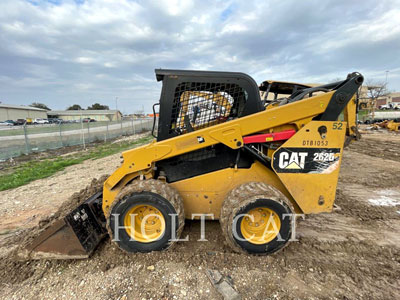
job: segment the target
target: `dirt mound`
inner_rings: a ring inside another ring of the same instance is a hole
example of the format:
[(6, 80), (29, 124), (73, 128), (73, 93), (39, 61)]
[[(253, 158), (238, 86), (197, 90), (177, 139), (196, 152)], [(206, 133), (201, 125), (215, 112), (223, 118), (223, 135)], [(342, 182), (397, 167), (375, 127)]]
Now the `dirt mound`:
[(85, 188), (80, 191), (73, 194), (68, 201), (64, 202), (57, 211), (52, 215), (47, 218), (40, 220), (38, 228), (43, 230), (52, 224), (50, 223), (56, 219), (64, 217), (72, 210), (81, 204), (91, 196), (101, 191), (102, 191), (103, 185), (105, 181), (110, 175), (104, 175), (99, 178), (94, 178), (90, 184)]
[[(6, 278), (8, 283), (14, 283), (23, 281), (30, 277), (39, 270), (43, 262), (33, 261), (29, 261), (29, 254), (25, 248), (37, 237), (57, 220), (65, 217), (68, 213), (86, 200), (91, 196), (101, 191), (105, 180), (110, 176), (104, 175), (97, 179), (93, 179), (90, 185), (80, 191), (73, 194), (67, 201), (62, 204), (56, 212), (40, 221), (38, 226), (20, 231), (7, 240), (3, 243), (4, 247), (15, 245), (19, 245), (11, 251), (5, 253), (0, 262), (0, 278)], [(46, 263), (46, 268), (50, 265), (67, 263), (69, 262), (47, 261)]]
[(67, 201), (63, 203), (57, 211), (51, 215), (41, 220), (40, 221), (38, 226), (34, 228), (29, 230), (30, 232), (24, 239), (20, 244), (23, 249), (26, 246), (42, 232), (48, 228), (51, 227), (54, 221), (64, 217), (90, 197), (98, 192), (102, 191), (103, 185), (105, 181), (110, 175), (104, 175), (98, 179), (94, 178), (90, 185), (80, 191), (73, 194)]

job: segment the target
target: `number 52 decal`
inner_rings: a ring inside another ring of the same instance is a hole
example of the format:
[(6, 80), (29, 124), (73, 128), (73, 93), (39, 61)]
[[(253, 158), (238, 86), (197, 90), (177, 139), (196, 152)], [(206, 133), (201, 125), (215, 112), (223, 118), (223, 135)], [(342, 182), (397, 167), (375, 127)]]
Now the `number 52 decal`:
[(333, 130), (342, 130), (343, 125), (344, 124), (340, 122), (336, 122), (334, 123), (333, 124)]

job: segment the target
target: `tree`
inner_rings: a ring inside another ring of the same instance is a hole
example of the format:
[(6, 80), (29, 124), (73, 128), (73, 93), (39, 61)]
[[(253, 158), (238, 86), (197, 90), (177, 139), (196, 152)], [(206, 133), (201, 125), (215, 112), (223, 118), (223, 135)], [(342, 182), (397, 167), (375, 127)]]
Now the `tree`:
[(380, 97), (387, 95), (388, 91), (387, 90), (387, 84), (385, 83), (379, 82), (375, 82), (371, 80), (369, 80), (367, 84), (368, 88), (368, 97), (373, 101), (375, 101)]
[(106, 105), (102, 105), (98, 103), (94, 103), (92, 106), (88, 106), (88, 108), (86, 109), (91, 110), (109, 110), (109, 107)]
[(82, 108), (79, 104), (75, 104), (67, 108), (67, 110), (82, 110)]
[(370, 103), (370, 112), (372, 116), (372, 118), (374, 118), (376, 105), (376, 102), (378, 98), (385, 96), (389, 93), (387, 89), (387, 83), (372, 81), (374, 80), (370, 80), (367, 82), (368, 96)]
[(50, 111), (52, 110), (46, 105), (42, 103), (34, 102), (30, 105), (29, 106), (38, 108), (43, 109)]

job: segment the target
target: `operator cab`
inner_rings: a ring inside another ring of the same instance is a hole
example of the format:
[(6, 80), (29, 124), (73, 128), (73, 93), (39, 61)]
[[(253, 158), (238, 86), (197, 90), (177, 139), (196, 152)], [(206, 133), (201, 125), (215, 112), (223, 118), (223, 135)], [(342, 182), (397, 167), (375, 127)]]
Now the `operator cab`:
[(255, 81), (249, 76), (243, 73), (233, 72), (220, 72), (177, 70), (155, 69), (157, 80), (163, 83), (159, 108), (159, 115), (157, 133), (157, 142), (170, 138), (201, 129), (253, 114), (264, 110), (260, 97), (258, 87)]

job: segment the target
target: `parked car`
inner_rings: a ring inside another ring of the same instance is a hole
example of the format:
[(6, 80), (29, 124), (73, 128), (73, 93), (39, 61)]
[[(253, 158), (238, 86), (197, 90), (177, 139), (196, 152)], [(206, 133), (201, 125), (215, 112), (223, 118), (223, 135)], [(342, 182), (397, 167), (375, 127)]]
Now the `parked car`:
[(35, 120), (34, 118), (33, 124), (49, 124), (49, 121), (47, 119), (37, 118)]
[(386, 104), (383, 105), (380, 105), (378, 108), (381, 110), (391, 110), (389, 109), (394, 110), (392, 109), (396, 110), (400, 109), (400, 103), (394, 102)]
[(63, 122), (63, 120), (58, 118), (49, 118), (48, 120), (50, 124), (59, 124)]
[(14, 125), (24, 125), (26, 121), (25, 119), (17, 119), (14, 123)]
[(92, 122), (96, 122), (96, 120), (94, 119), (89, 118), (85, 118), (81, 121), (85, 123)]
[(14, 124), (4, 121), (2, 122), (0, 122), (0, 126), (13, 126)]
[(11, 124), (11, 126), (14, 126), (15, 124), (16, 123), (12, 120), (7, 120), (4, 122)]

